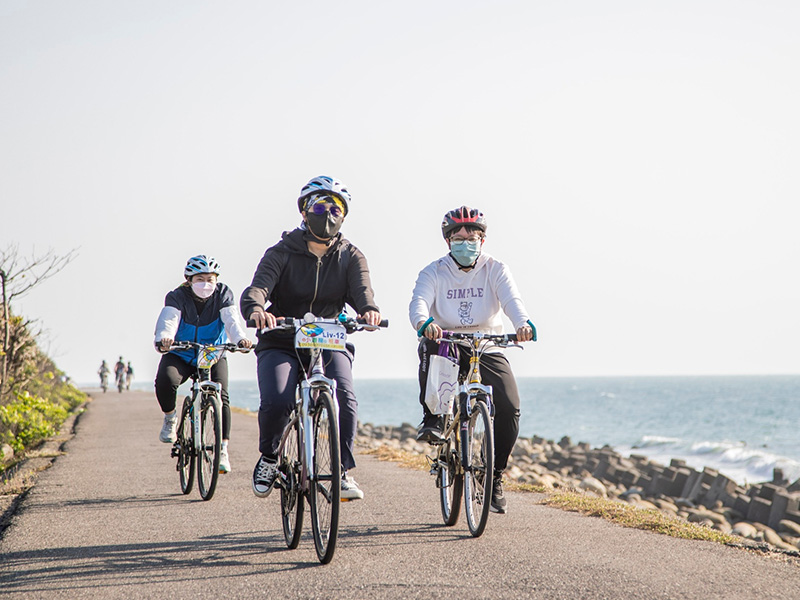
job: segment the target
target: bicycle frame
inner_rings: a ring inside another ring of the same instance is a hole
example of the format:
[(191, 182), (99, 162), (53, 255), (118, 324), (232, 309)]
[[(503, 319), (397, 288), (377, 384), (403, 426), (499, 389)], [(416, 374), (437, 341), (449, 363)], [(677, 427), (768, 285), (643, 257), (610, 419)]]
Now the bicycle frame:
[(212, 397), (217, 411), (220, 415), (222, 409), (221, 394), (222, 385), (211, 380), (210, 369), (202, 369), (198, 367), (197, 371), (192, 376), (192, 413), (193, 435), (193, 448), (199, 455), (202, 449), (201, 420), (201, 406), (204, 393), (212, 393)]
[[(316, 480), (316, 475), (313, 471), (315, 448), (312, 437), (313, 433), (312, 422), (313, 401), (312, 396), (313, 389), (330, 389), (332, 399), (336, 398), (337, 382), (325, 376), (321, 359), (323, 352), (319, 349), (312, 349), (309, 370), (303, 370), (303, 378), (299, 381), (296, 392), (297, 402), (293, 416), (283, 433), (278, 452), (280, 456), (288, 438), (291, 434), (294, 423), (297, 422), (300, 433), (298, 454), (303, 457), (301, 468), (299, 488), (302, 493), (308, 491), (311, 482)], [(333, 412), (332, 417), (338, 421), (338, 403), (334, 402), (332, 406)], [(285, 487), (286, 482), (282, 473), (279, 483)]]

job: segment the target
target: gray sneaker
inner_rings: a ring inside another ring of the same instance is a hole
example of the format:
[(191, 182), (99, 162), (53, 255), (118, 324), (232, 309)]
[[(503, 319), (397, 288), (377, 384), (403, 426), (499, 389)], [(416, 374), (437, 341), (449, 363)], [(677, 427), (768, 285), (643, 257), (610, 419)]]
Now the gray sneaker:
[(351, 477), (343, 473), (343, 476), (341, 482), (341, 492), (340, 497), (342, 501), (358, 500), (364, 498), (364, 493), (359, 487), (356, 481)]
[(177, 412), (173, 411), (172, 413), (164, 415), (164, 419), (159, 436), (159, 440), (164, 443), (169, 443), (171, 444), (175, 442), (177, 438), (176, 434), (177, 422)]
[(262, 455), (254, 469), (252, 485), (253, 491), (256, 496), (260, 498), (266, 498), (271, 492), (278, 475), (278, 470), (277, 461), (270, 461)]

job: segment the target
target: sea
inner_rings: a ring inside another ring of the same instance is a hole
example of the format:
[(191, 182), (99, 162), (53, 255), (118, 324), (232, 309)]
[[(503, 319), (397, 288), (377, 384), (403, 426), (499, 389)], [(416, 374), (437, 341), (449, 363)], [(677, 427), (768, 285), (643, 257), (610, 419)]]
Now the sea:
[[(790, 482), (800, 478), (800, 375), (777, 376), (605, 377), (517, 378), (521, 399), (520, 436), (531, 437), (537, 435), (557, 442), (566, 435), (573, 443), (586, 442), (593, 447), (611, 446), (623, 455), (639, 454), (667, 465), (674, 457), (697, 469), (714, 468), (742, 484), (773, 480), (773, 468), (780, 468)], [(363, 423), (397, 426), (407, 423), (417, 425), (421, 419), (418, 385), (415, 379), (356, 379), (355, 384), (359, 407), (359, 420)], [(230, 381), (231, 405), (254, 411), (258, 409), (259, 399), (257, 381)]]

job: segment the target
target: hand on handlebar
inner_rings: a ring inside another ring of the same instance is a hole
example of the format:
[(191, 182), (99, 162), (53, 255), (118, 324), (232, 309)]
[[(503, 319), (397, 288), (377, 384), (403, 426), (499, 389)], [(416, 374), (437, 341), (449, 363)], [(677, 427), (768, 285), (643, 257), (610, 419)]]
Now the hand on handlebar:
[(272, 314), (257, 308), (251, 315), (250, 318), (254, 323), (256, 328), (260, 330), (265, 328), (270, 329), (275, 328), (277, 324), (277, 318)]
[(524, 325), (516, 330), (517, 340), (519, 342), (524, 342), (533, 340), (533, 335), (532, 328), (528, 325)]
[(252, 340), (246, 338), (241, 340), (237, 344), (239, 348), (251, 348), (252, 346)]
[[(442, 328), (434, 322), (432, 320), (425, 329), (423, 334), (427, 339), (434, 340), (440, 339), (442, 336)], [(417, 328), (418, 330), (425, 323), (420, 321)]]
[(366, 322), (366, 324), (374, 327), (378, 327), (381, 321), (381, 314), (377, 311), (367, 311), (362, 317), (360, 314), (358, 318), (363, 318)]
[(162, 338), (159, 342), (159, 349), (158, 347), (159, 352), (164, 353), (168, 352), (173, 344), (174, 340), (170, 338)]

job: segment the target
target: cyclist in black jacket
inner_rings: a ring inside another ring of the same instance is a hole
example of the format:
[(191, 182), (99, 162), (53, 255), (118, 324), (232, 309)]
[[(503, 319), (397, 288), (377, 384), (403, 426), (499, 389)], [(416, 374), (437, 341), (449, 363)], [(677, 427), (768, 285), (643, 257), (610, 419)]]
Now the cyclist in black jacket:
[[(341, 182), (325, 175), (310, 180), (302, 189), (297, 203), (303, 219), (299, 228), (284, 233), (280, 242), (266, 251), (257, 268), (251, 285), (245, 290), (239, 303), (244, 319), (252, 319), (259, 329), (274, 327), (279, 317), (303, 317), (308, 311), (319, 317), (334, 319), (348, 304), (371, 325), (377, 325), (382, 318), (374, 301), (367, 262), (363, 254), (338, 232), (349, 210), (350, 195)], [(254, 470), (253, 489), (257, 497), (269, 496), (277, 474), (277, 452), (281, 434), (287, 424), (295, 402), (295, 389), (300, 370), (292, 333), (275, 331), (258, 334), (257, 367), (260, 394), (259, 423), (261, 456)], [(342, 468), (341, 498), (350, 500), (363, 498), (363, 493), (347, 471), (355, 467), (353, 448), (357, 425), (357, 407), (352, 378), (353, 345), (348, 344), (348, 352), (323, 351), (325, 374), (337, 381)]]

